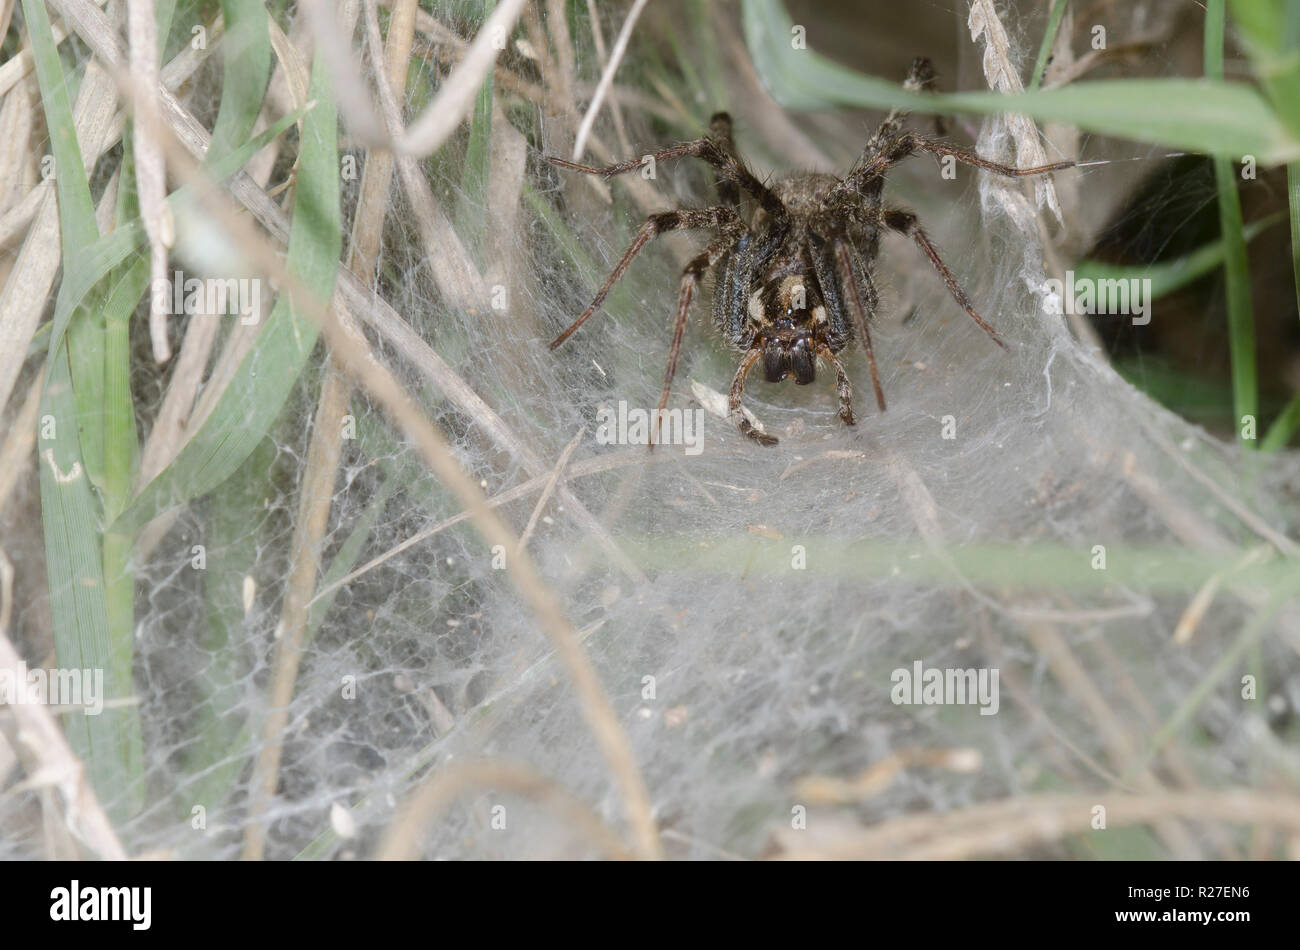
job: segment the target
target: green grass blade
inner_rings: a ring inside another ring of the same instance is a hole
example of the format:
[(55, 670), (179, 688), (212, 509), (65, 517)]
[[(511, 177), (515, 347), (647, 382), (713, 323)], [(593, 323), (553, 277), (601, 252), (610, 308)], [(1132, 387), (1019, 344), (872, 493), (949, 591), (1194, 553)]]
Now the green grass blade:
[(160, 63), (165, 61), (166, 46), (173, 22), (177, 4), (177, 0), (155, 0), (155, 16), (157, 27), (158, 55)]
[(205, 536), (203, 588), (208, 623), (201, 642), (211, 659), (195, 682), (200, 695), (195, 704), (191, 739), (185, 750), (181, 765), (187, 777), (184, 794), (176, 801), (183, 816), (196, 806), (202, 806), (211, 814), (223, 805), (253, 753), (248, 741), (253, 733), (248, 717), (240, 714), (245, 702), (241, 681), (245, 671), (242, 650), (246, 640), (242, 605), (244, 577), (255, 575), (264, 532), (250, 524), (250, 513), (261, 509), (260, 501), (273, 493), (272, 474), (275, 468), (276, 448), (272, 438), (262, 438), (236, 474), (212, 492), (211, 511)]
[[(1223, 266), (1227, 249), (1225, 240), (1221, 239), (1203, 245), (1186, 255), (1172, 260), (1144, 266), (1122, 266), (1086, 259), (1076, 264), (1073, 270), (1075, 280), (1101, 281), (1106, 280), (1151, 280), (1150, 300), (1156, 300), (1188, 285)], [(1247, 244), (1269, 227), (1283, 219), (1284, 215), (1280, 212), (1250, 223), (1242, 231), (1244, 239)]]
[(208, 166), (235, 151), (249, 137), (262, 106), (269, 77), (271, 54), (267, 10), (261, 0), (222, 0), (221, 4), (226, 26), (222, 47), (224, 69), (222, 91), (218, 114), (212, 133), (211, 145), (203, 160)]
[(866, 76), (831, 61), (813, 51), (790, 47), (792, 22), (779, 0), (743, 0), (743, 26), (753, 62), (769, 92), (783, 105), (792, 109), (822, 109), (837, 106), (909, 109), (920, 112), (991, 114), (1017, 112), (1038, 120), (1069, 123), (1096, 133), (1230, 158), (1251, 154), (1262, 164), (1282, 163), (1300, 157), (1300, 135), (1290, 130), (1256, 89), (1246, 84), (1199, 79), (1098, 80), (1013, 96), (981, 92), (922, 96), (906, 92), (898, 81)]
[(1300, 5), (1284, 0), (1232, 0), (1231, 9), (1236, 31), (1250, 55), (1255, 71), (1275, 108), (1293, 132), (1300, 132), (1300, 58), (1297, 53), (1300, 48)]
[(93, 204), (80, 148), (77, 143), (68, 87), (44, 3), (34, 0), (22, 0), (54, 159), (62, 244), (65, 263), (98, 237)]
[(1266, 452), (1275, 452), (1287, 446), (1300, 426), (1300, 393), (1297, 393), (1270, 426), (1260, 444), (1260, 450)]
[(1068, 0), (1054, 0), (1049, 16), (1048, 22), (1028, 86), (1029, 91), (1033, 92), (1039, 88), (1051, 50), (1055, 43), (1068, 2)]
[[(1248, 419), (1254, 420), (1251, 430), (1258, 426), (1258, 389), (1256, 363), (1254, 322), (1247, 254), (1237, 182), (1235, 161), (1227, 157), (1215, 156), (1213, 163), (1218, 197), (1221, 237), (1223, 243), (1230, 353), (1234, 395), (1234, 414), (1239, 441), (1248, 447), (1257, 447), (1256, 440), (1241, 438)], [(1205, 24), (1205, 68), (1207, 76), (1218, 81), (1223, 78), (1223, 46), (1225, 23), (1224, 0), (1208, 0)]]
[[(128, 534), (167, 510), (210, 491), (235, 472), (269, 430), (296, 383), (319, 335), (316, 324), (295, 312), (286, 296), (279, 297), (260, 335), (207, 420), (170, 465), (143, 489), (129, 508), (114, 522), (113, 529)], [(337, 119), (328, 82), (328, 70), (317, 58), (309, 97), (319, 104), (304, 119), (296, 197), (287, 264), (305, 285), (316, 289), (325, 300), (331, 296), (341, 248)]]
[[(102, 478), (102, 404), (93, 407), (86, 402), (87, 385), (102, 393), (104, 344), (98, 296), (89, 294), (97, 280), (88, 280), (84, 265), (89, 249), (99, 244), (94, 210), (69, 104), (67, 83), (43, 2), (24, 0), (24, 10), (55, 160), (64, 274), (56, 301), (38, 451), (41, 492), (41, 513), (57, 662), (61, 668), (82, 670), (92, 677), (102, 676), (104, 700), (124, 699), (133, 693), (130, 637), (113, 642), (103, 561), (102, 512), (91, 486), (89, 469), (97, 465)], [(143, 790), (138, 709), (128, 706), (103, 710), (97, 715), (71, 713), (64, 722), (69, 742), (85, 763), (92, 783), (115, 821), (120, 823), (137, 810)], [(92, 452), (87, 456), (79, 429), (86, 424)], [(90, 380), (74, 377), (74, 366), (90, 375)]]
[[(1293, 270), (1293, 280), (1297, 301), (1297, 308), (1300, 313), (1300, 163), (1292, 163), (1287, 166), (1288, 184), (1288, 197), (1291, 233), (1291, 250)], [(1300, 393), (1297, 393), (1280, 415), (1271, 425), (1260, 445), (1262, 451), (1277, 451), (1289, 444), (1300, 424)]]
[[(353, 570), (365, 543), (369, 538), (375, 524), (399, 483), (391, 478), (387, 478), (369, 500), (365, 510), (337, 552), (318, 582), (318, 589), (324, 590)], [(311, 604), (304, 642), (310, 643), (342, 588), (335, 588)]]
[[(51, 339), (61, 338), (67, 331), (73, 314), (100, 281), (137, 251), (144, 239), (144, 230), (138, 219), (122, 225), (90, 244), (70, 260), (65, 256), (63, 276), (51, 326), (43, 332), (49, 333)], [(213, 163), (208, 170), (214, 179), (223, 179), (234, 173), (267, 144), (311, 111), (305, 107), (287, 115), (235, 152)], [(193, 200), (188, 189), (183, 188), (167, 197), (174, 215), (183, 204)]]
[[(104, 324), (102, 445), (104, 469), (101, 496), (107, 522), (125, 506), (131, 496), (132, 478), (138, 449), (134, 407), (130, 390), (130, 320), (144, 294), (149, 275), (149, 260), (141, 254), (126, 268), (107, 294), (103, 309)], [(101, 538), (107, 619), (116, 678), (119, 683), (132, 682), (135, 622), (134, 575), (132, 560), (134, 538), (108, 531)], [(136, 707), (130, 707), (120, 712), (130, 717), (125, 724), (124, 745), (132, 775), (143, 775), (143, 743)], [(142, 802), (142, 787), (132, 799), (132, 811)]]

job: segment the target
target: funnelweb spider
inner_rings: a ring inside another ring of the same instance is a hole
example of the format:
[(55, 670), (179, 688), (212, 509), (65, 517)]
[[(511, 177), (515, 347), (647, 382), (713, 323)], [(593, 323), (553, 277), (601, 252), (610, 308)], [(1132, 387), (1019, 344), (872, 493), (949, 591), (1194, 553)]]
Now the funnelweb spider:
[[(650, 215), (589, 306), (549, 347), (556, 349), (594, 314), (639, 251), (652, 239), (672, 230), (715, 230), (719, 235), (684, 268), (659, 411), (666, 407), (692, 300), (703, 275), (717, 267), (712, 316), (718, 330), (743, 355), (729, 392), (729, 417), (743, 435), (765, 446), (779, 441), (755, 428), (742, 413), (741, 400), (747, 373), (760, 360), (767, 382), (780, 382), (793, 373), (797, 385), (812, 383), (819, 356), (836, 370), (841, 420), (854, 426), (851, 385), (838, 355), (857, 334), (867, 354), (877, 405), (884, 412), (885, 402), (870, 339), (869, 320), (879, 305), (871, 273), (883, 229), (909, 235), (929, 260), (961, 307), (1004, 350), (1006, 345), (975, 308), (911, 212), (883, 206), (884, 173), (892, 165), (917, 152), (928, 152), (1006, 176), (1025, 177), (1072, 167), (1073, 161), (1020, 169), (988, 161), (975, 154), (901, 130), (907, 113), (894, 109), (869, 140), (857, 165), (842, 179), (823, 173), (798, 173), (766, 185), (758, 180), (735, 153), (728, 113), (712, 116), (710, 135), (652, 153), (655, 163), (694, 155), (714, 167), (720, 204), (709, 208), (676, 210)], [(551, 157), (555, 166), (608, 178), (644, 167), (645, 157), (597, 169)], [(928, 59), (916, 59), (904, 87), (916, 91), (930, 88), (935, 75)], [(748, 224), (740, 215), (741, 191), (757, 204)]]

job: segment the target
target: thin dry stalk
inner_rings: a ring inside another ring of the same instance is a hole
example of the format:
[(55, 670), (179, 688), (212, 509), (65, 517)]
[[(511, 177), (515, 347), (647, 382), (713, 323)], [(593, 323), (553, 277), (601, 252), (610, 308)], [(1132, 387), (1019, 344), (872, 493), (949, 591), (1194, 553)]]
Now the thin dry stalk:
[[(281, 616), (269, 696), (271, 710), (263, 729), (262, 746), (255, 769), (250, 813), (254, 819), (245, 833), (244, 858), (259, 860), (264, 856), (265, 830), (259, 819), (275, 793), (290, 709), (318, 573), (319, 556), (328, 522), (341, 453), (342, 428), (351, 393), (350, 383), (332, 353), (327, 357), (304, 474), (293, 543), (292, 567)], [(351, 262), (353, 272), (370, 281), (376, 263), (391, 172), (391, 160), (377, 177), (371, 176), (372, 189), (384, 188), (369, 203), (361, 202), (354, 222)], [(404, 86), (412, 16), (407, 15), (405, 51), (400, 37), (396, 42), (398, 61), (388, 60), (389, 76)], [(355, 9), (343, 11), (342, 21), (349, 24), (355, 17)], [(375, 156), (387, 159), (387, 154), (376, 152)], [(331, 37), (338, 32), (329, 27)]]
[[(489, 291), (474, 261), (434, 196), (418, 162), (410, 155), (399, 152), (396, 157), (397, 170), (418, 226), (431, 274), (449, 306), (474, 312), (487, 311)], [(396, 140), (403, 136), (401, 110), (387, 77), (377, 73), (376, 78), (384, 119), (391, 137)], [(382, 44), (374, 4), (367, 8), (366, 36), (370, 54), (376, 63), (382, 60)]]
[(856, 834), (843, 834), (835, 844), (813, 849), (788, 849), (778, 857), (787, 860), (842, 860), (883, 858), (917, 860), (945, 860), (1014, 855), (1032, 846), (1055, 843), (1069, 836), (1093, 834), (1092, 825), (1095, 807), (1104, 806), (1106, 829), (1153, 823), (1162, 819), (1250, 824), (1279, 829), (1293, 836), (1300, 835), (1300, 799), (1243, 789), (1189, 792), (1156, 792), (1132, 795), (1029, 796), (976, 805), (951, 813), (902, 816)]
[[(382, 565), (404, 551), (470, 518), (468, 512), (461, 512), (411, 536), (317, 592), (312, 603)], [(649, 456), (640, 448), (624, 452), (607, 454), (577, 463), (568, 469), (568, 478), (579, 478), (627, 467), (640, 468), (669, 461), (681, 463), (681, 459), (664, 454)], [(487, 503), (494, 508), (525, 497), (544, 488), (550, 481), (550, 474), (536, 477), (489, 498)]]
[[(984, 37), (983, 71), (990, 90), (1011, 94), (1023, 92), (1023, 87), (1011, 55), (1008, 38), (992, 0), (972, 0), (968, 23), (972, 42)], [(1012, 114), (1003, 118), (1014, 139), (1017, 166), (1024, 168), (1048, 163), (1036, 126), (1027, 116)], [(1064, 224), (1062, 213), (1050, 176), (1043, 176), (1033, 181), (1038, 206), (1046, 205), (1052, 210), (1059, 223)]]
[[(460, 64), (444, 82), (428, 107), (395, 142), (396, 151), (421, 159), (435, 152), (447, 139), (469, 112), (479, 89), (505, 44), (525, 4), (525, 0), (503, 0), (484, 23)], [(390, 126), (390, 135), (395, 130)]]
[(590, 104), (579, 126), (572, 155), (572, 161), (577, 162), (583, 158), (588, 137), (619, 66), (626, 52), (634, 28), (648, 0), (636, 0), (628, 14), (617, 38), (609, 60), (605, 67)]
[(830, 776), (812, 775), (804, 777), (796, 783), (795, 792), (800, 801), (810, 804), (855, 804), (876, 796), (888, 788), (899, 775), (911, 768), (936, 768), (963, 774), (977, 773), (982, 767), (982, 757), (979, 751), (971, 748), (947, 749), (904, 748), (900, 749), (874, 764), (854, 778), (846, 780)]
[[(625, 126), (619, 102), (620, 97), (618, 87), (612, 85), (609, 90), (610, 110), (620, 147), (624, 154), (631, 155), (632, 147)], [(609, 62), (598, 10), (595, 0), (587, 0), (588, 15), (591, 22), (593, 40), (598, 60), (603, 72)]]
[(568, 25), (566, 0), (545, 0), (546, 6), (545, 26), (556, 55), (556, 68), (553, 75), (547, 78), (553, 81), (560, 101), (575, 102), (576, 70), (576, 59), (572, 40)]
[(4, 512), (15, 484), (24, 473), (34, 453), (46, 365), (42, 363), (0, 449), (0, 515)]
[(261, 820), (275, 792), (294, 689), (303, 654), (311, 596), (316, 583), (321, 545), (327, 527), (342, 445), (341, 421), (347, 410), (350, 388), (346, 378), (332, 367), (323, 380), (302, 483), (293, 541), (291, 567), (283, 604), (267, 699), (269, 710), (262, 732), (262, 743), (253, 772), (249, 808), (250, 821), (245, 830), (243, 857), (248, 860), (262, 860), (265, 848), (265, 826)]
[(562, 476), (570, 458), (580, 443), (586, 429), (580, 429), (562, 452), (551, 474), (546, 483), (540, 496), (520, 537), (518, 551), (525, 549), (530, 538), (542, 513), (549, 501), (557, 484)]
[[(362, 172), (358, 201), (358, 212), (353, 224), (350, 246), (349, 267), (356, 276), (368, 284), (372, 280), (377, 266), (383, 226), (391, 188), (394, 168), (392, 154), (387, 149), (368, 150)], [(384, 63), (392, 89), (404, 89), (406, 85), (418, 0), (395, 0), (384, 47)], [(367, 29), (372, 20), (378, 23), (373, 0), (366, 0)]]
[(570, 827), (607, 857), (622, 860), (634, 857), (594, 812), (560, 785), (524, 766), (500, 761), (456, 761), (436, 770), (409, 795), (387, 830), (373, 856), (375, 860), (391, 861), (412, 860), (420, 855), (420, 845), (437, 816), (459, 797), (469, 791), (502, 789), (533, 799), (565, 820)]
[[(156, 286), (166, 278), (168, 250), (175, 241), (174, 226), (166, 199), (165, 165), (161, 149), (147, 129), (137, 124), (134, 129), (133, 144), (137, 194), (150, 252), (150, 286)], [(154, 0), (127, 0), (127, 12), (130, 66), (138, 81), (139, 95), (155, 98), (159, 84), (158, 46)], [(150, 294), (149, 328), (155, 361), (161, 365), (171, 358), (165, 302), (162, 295)], [(137, 101), (135, 107), (138, 114), (142, 104)]]

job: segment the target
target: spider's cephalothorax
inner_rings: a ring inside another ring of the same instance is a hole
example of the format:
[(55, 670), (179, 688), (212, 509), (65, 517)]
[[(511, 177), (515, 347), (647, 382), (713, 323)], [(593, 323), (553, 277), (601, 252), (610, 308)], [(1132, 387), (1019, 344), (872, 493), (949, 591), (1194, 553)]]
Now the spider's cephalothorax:
[[(717, 273), (712, 312), (717, 330), (743, 355), (729, 392), (729, 415), (742, 434), (766, 446), (778, 441), (753, 427), (740, 407), (746, 376), (757, 363), (769, 383), (792, 377), (797, 385), (814, 381), (818, 358), (827, 361), (836, 373), (841, 420), (853, 426), (852, 389), (838, 355), (856, 336), (866, 351), (878, 407), (883, 411), (885, 403), (870, 339), (869, 322), (879, 304), (871, 273), (882, 231), (896, 231), (912, 238), (937, 271), (958, 303), (998, 345), (1005, 346), (992, 327), (978, 314), (912, 213), (883, 206), (884, 173), (889, 166), (918, 151), (941, 155), (999, 174), (1017, 177), (1041, 174), (1073, 166), (1072, 161), (1021, 169), (988, 161), (970, 152), (902, 130), (905, 114), (895, 109), (869, 140), (857, 165), (844, 179), (824, 174), (799, 174), (768, 185), (759, 181), (735, 154), (728, 114), (714, 115), (709, 136), (652, 153), (655, 162), (694, 155), (715, 167), (720, 204), (704, 209), (683, 209), (651, 215), (587, 309), (550, 345), (557, 348), (598, 309), (634, 257), (651, 238), (672, 230), (708, 229), (718, 236), (684, 268), (660, 409), (666, 406), (691, 303), (701, 279), (712, 268)], [(607, 178), (643, 167), (645, 158), (600, 168), (550, 158), (554, 165)], [(905, 86), (915, 91), (929, 88), (935, 75), (927, 60), (917, 59)], [(741, 193), (756, 205), (747, 222), (741, 215)]]

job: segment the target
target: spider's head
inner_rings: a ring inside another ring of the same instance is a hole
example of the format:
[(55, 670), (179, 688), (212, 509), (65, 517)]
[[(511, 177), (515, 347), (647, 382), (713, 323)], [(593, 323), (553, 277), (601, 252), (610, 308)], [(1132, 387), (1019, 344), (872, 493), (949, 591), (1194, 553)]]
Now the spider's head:
[(758, 326), (758, 340), (761, 347), (764, 376), (768, 382), (780, 382), (793, 373), (797, 385), (805, 385), (814, 381), (816, 356), (825, 320), (825, 309), (814, 281), (801, 276), (786, 275), (770, 281), (751, 296), (749, 304), (751, 317)]

